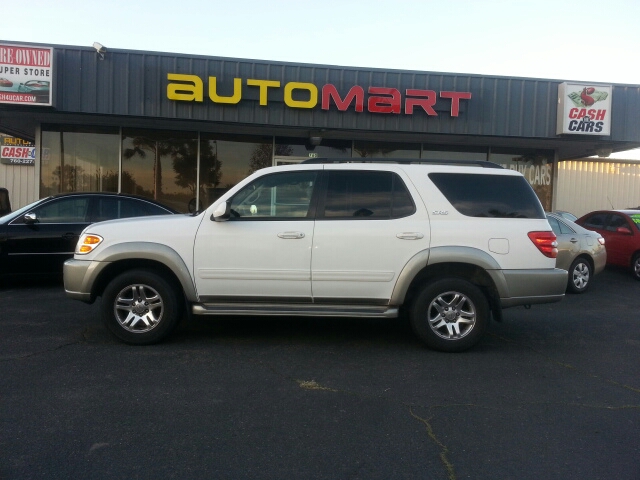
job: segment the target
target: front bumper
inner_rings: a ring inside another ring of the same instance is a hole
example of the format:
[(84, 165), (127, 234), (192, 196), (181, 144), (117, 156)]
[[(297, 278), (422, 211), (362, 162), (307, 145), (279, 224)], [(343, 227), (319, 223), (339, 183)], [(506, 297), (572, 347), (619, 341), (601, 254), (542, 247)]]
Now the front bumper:
[(92, 294), (93, 283), (101, 266), (101, 262), (97, 262), (82, 260), (70, 259), (64, 262), (63, 271), (63, 278), (66, 295), (70, 298), (82, 301), (87, 303), (91, 303), (96, 299)]

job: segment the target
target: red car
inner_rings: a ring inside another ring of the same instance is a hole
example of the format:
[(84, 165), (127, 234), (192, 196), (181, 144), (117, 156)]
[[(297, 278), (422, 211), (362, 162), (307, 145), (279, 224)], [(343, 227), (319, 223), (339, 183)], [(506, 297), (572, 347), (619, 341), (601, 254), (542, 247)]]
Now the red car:
[(607, 256), (607, 265), (615, 265), (630, 268), (635, 279), (640, 280), (640, 210), (630, 209), (626, 210), (605, 210), (590, 212), (574, 222), (587, 229), (596, 231), (604, 237)]
[(12, 87), (14, 83), (5, 78), (0, 78), (0, 87), (7, 87), (5, 88)]

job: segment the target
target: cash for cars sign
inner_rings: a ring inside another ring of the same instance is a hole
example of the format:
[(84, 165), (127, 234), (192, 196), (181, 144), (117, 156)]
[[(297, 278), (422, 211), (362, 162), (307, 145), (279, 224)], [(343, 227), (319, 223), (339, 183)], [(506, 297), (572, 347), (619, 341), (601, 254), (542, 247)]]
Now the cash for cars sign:
[(557, 134), (591, 135), (602, 136), (610, 136), (611, 118), (611, 108), (612, 86), (589, 84), (579, 84), (564, 82), (558, 86)]
[(0, 163), (12, 165), (35, 165), (36, 146), (32, 143), (18, 138), (10, 137), (3, 137), (0, 146)]
[(0, 43), (0, 103), (11, 104), (52, 106), (52, 77), (53, 49), (46, 47), (36, 47), (4, 44)]

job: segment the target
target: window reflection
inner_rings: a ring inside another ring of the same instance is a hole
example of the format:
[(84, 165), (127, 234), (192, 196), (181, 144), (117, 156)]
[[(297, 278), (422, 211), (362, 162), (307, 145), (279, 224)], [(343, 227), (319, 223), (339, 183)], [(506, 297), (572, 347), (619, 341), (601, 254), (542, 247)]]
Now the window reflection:
[(534, 190), (545, 210), (549, 212), (552, 208), (553, 176), (553, 151), (542, 151), (526, 152), (520, 151), (516, 153), (512, 153), (504, 151), (492, 151), (489, 156), (489, 160), (502, 166), (522, 173)]
[(372, 157), (383, 158), (397, 158), (416, 159), (420, 158), (420, 144), (403, 143), (393, 142), (355, 141), (354, 148), (353, 157), (358, 158)]
[(196, 197), (197, 179), (197, 134), (188, 132), (141, 130), (123, 130), (123, 143), (122, 192), (136, 194), (156, 200), (181, 212), (188, 212), (190, 201)]
[(118, 186), (119, 138), (117, 129), (96, 127), (89, 129), (81, 127), (70, 127), (50, 126), (44, 125), (42, 133), (41, 177), (40, 194), (41, 198), (52, 194), (81, 191), (94, 191), (117, 192)]
[(229, 135), (201, 134), (200, 208), (205, 208), (227, 191), (253, 172), (265, 167), (271, 166), (273, 161), (272, 148), (273, 136)]
[(279, 157), (288, 157), (294, 161), (288, 162), (284, 160), (279, 163), (295, 163), (306, 160), (310, 158), (351, 158), (351, 140), (342, 140), (328, 139), (317, 137), (314, 143), (321, 142), (314, 146), (309, 138), (279, 137), (275, 137), (275, 156), (277, 161)]

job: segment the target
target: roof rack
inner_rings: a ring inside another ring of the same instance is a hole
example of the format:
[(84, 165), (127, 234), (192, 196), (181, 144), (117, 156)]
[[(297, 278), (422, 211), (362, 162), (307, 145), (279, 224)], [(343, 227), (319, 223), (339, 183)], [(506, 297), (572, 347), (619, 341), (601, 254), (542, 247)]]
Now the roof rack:
[(504, 169), (501, 165), (492, 162), (480, 160), (441, 160), (419, 159), (382, 158), (364, 157), (360, 158), (311, 158), (300, 163), (303, 164), (330, 164), (353, 163), (386, 163), (409, 164), (451, 165), (466, 166), (478, 166), (486, 168), (493, 168)]

